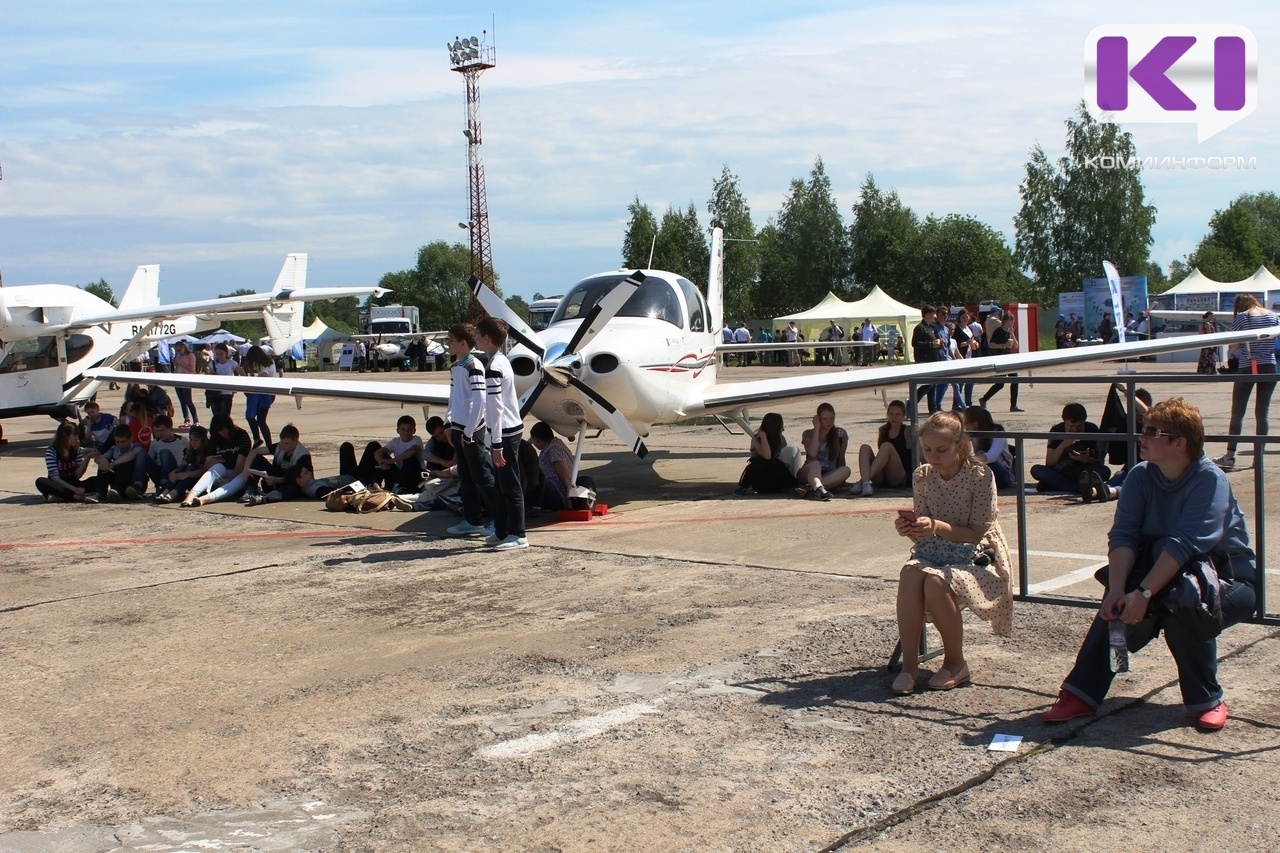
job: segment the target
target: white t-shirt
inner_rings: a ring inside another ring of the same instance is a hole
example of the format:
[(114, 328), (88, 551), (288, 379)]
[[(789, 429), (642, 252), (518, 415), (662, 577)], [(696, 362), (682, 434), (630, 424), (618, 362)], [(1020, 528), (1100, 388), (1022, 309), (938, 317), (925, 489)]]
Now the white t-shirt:
[(384, 444), (384, 449), (391, 453), (397, 461), (395, 463), (398, 468), (403, 464), (399, 461), (404, 453), (413, 447), (417, 447), (420, 454), (421, 453), (422, 443), (421, 437), (416, 435), (409, 441), (405, 441), (397, 435)]

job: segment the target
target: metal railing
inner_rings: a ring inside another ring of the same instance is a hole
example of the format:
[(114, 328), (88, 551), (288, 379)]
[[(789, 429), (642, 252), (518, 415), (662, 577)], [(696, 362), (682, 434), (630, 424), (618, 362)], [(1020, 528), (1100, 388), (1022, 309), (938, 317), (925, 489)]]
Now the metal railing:
[[(1137, 462), (1138, 437), (1135, 433), (1135, 392), (1139, 386), (1210, 384), (1223, 385), (1244, 382), (1277, 382), (1276, 374), (1240, 374), (1218, 375), (1144, 373), (1098, 376), (1028, 376), (979, 374), (972, 377), (948, 377), (945, 384), (964, 384), (969, 381), (984, 382), (1096, 385), (1117, 385), (1124, 389), (1128, 433), (1089, 433), (1089, 440), (1104, 443), (1124, 441), (1128, 444), (1128, 458), (1130, 466)], [(1034, 603), (1096, 608), (1100, 600), (1030, 593), (1027, 507), (1026, 442), (1063, 439), (1063, 433), (1043, 431), (972, 432), (977, 437), (1003, 437), (1014, 446), (1019, 587), (1014, 599)], [(1280, 436), (1205, 434), (1206, 444), (1232, 441), (1242, 446), (1252, 445), (1254, 452), (1253, 481), (1254, 491), (1251, 542), (1256, 557), (1255, 612), (1248, 622), (1272, 626), (1280, 625), (1280, 614), (1268, 614), (1266, 600), (1266, 497), (1264, 488), (1263, 451), (1267, 446), (1280, 443)], [(916, 406), (918, 387), (943, 383), (913, 380), (909, 381), (908, 412), (911, 423), (920, 423)]]

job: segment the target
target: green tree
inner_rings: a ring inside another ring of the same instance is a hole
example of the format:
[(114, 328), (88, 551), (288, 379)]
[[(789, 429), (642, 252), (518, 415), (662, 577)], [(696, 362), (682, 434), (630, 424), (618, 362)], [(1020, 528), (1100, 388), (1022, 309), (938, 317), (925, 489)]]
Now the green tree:
[(114, 307), (118, 307), (118, 301), (112, 288), (104, 278), (100, 278), (97, 282), (91, 282), (83, 286), (81, 289), (96, 296)]
[(630, 269), (641, 269), (649, 267), (649, 262), (658, 232), (658, 223), (651, 209), (645, 204), (637, 196), (627, 208), (630, 216), (622, 247), (622, 267)]
[(529, 320), (529, 313), (530, 305), (525, 299), (518, 295), (512, 295), (505, 300), (505, 304), (518, 316), (527, 323)]
[(776, 220), (761, 231), (760, 272), (755, 303), (758, 312), (790, 306), (810, 307), (822, 299), (829, 290), (843, 293), (848, 276), (846, 231), (821, 158), (817, 157), (807, 182), (795, 178)]
[[(453, 324), (468, 320), (471, 295), (467, 282), (470, 272), (470, 250), (465, 244), (440, 240), (419, 247), (416, 268), (384, 274), (378, 285), (392, 292), (370, 302), (376, 305), (400, 304), (418, 306), (422, 327), (426, 330), (446, 329)], [(501, 296), (497, 273), (491, 288)]]
[(754, 316), (753, 303), (754, 290), (759, 268), (759, 251), (756, 232), (749, 205), (741, 191), (738, 177), (725, 165), (719, 178), (713, 182), (712, 195), (707, 204), (711, 227), (722, 227), (725, 241), (723, 264), (723, 303), (725, 316), (742, 318)]
[(1137, 156), (1133, 140), (1118, 124), (1097, 122), (1088, 112), (1082, 100), (1074, 118), (1066, 120), (1066, 155), (1053, 164), (1039, 145), (1034, 146), (1019, 190), (1023, 204), (1014, 221), (1016, 231), (1015, 260), (1034, 275), (1038, 299), (1051, 304), (1059, 292), (1079, 290), (1083, 279), (1100, 277), (1102, 260), (1111, 260), (1124, 275), (1146, 270), (1157, 208), (1146, 203), (1139, 167), (1127, 165)]
[(1145, 272), (1148, 282), (1148, 293), (1155, 294), (1161, 293), (1168, 289), (1171, 285), (1163, 269), (1157, 262), (1149, 261), (1146, 268)]
[(930, 215), (922, 225), (917, 245), (918, 272), (904, 298), (909, 303), (951, 305), (967, 304), (981, 300), (1014, 301), (1024, 297), (1029, 283), (1019, 271), (1002, 234), (973, 217), (952, 214), (940, 219)]
[(655, 246), (653, 267), (682, 275), (697, 284), (705, 293), (709, 263), (709, 251), (706, 235), (699, 223), (696, 207), (691, 201), (683, 212), (670, 205), (663, 217)]
[(359, 301), (357, 297), (344, 297), (328, 301), (311, 301), (304, 304), (304, 325), (309, 325), (318, 318), (335, 331), (351, 334), (358, 330), (359, 314)]
[(1226, 209), (1216, 211), (1210, 220), (1209, 231), (1188, 259), (1187, 264), (1213, 279), (1226, 282), (1243, 280), (1264, 265), (1273, 271), (1280, 270), (1280, 197), (1270, 191), (1256, 194), (1243, 194), (1231, 202)]
[(895, 189), (883, 191), (876, 185), (873, 175), (868, 173), (860, 189), (859, 202), (852, 207), (853, 219), (849, 232), (850, 250), (850, 269), (856, 296), (865, 296), (876, 284), (901, 300), (915, 275), (917, 245), (920, 235), (920, 223), (915, 213), (901, 202)]
[[(265, 323), (260, 319), (240, 319), (236, 320), (226, 320), (220, 323), (220, 327), (255, 344), (267, 334)], [(258, 293), (252, 289), (240, 288), (230, 293), (219, 294), (219, 298), (224, 298), (238, 296), (254, 295)]]

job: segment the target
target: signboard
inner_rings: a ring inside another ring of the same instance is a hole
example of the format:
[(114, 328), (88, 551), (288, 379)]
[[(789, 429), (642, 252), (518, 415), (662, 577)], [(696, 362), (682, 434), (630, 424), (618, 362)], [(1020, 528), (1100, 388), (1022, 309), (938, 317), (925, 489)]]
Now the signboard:
[(344, 369), (348, 370), (352, 369), (356, 354), (356, 344), (349, 342), (341, 345), (338, 367), (340, 371)]

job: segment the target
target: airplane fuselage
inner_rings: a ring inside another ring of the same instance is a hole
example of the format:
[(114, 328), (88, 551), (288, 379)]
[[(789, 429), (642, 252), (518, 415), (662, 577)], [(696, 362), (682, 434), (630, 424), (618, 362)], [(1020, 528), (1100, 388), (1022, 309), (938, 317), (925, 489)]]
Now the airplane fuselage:
[[(575, 365), (576, 375), (625, 415), (642, 437), (652, 425), (674, 423), (687, 417), (688, 403), (701, 399), (701, 391), (717, 382), (716, 336), (705, 330), (706, 307), (702, 297), (689, 282), (669, 273), (645, 270), (645, 291), (628, 304), (631, 316), (626, 311), (610, 320), (580, 353), (580, 363)], [(581, 423), (599, 429), (606, 426), (583, 401), (580, 392), (551, 383), (539, 395), (530, 414), (566, 435), (576, 434)], [(552, 324), (539, 333), (550, 357), (565, 349), (578, 329), (581, 319), (562, 305)], [(509, 355), (517, 378), (517, 392), (523, 396), (538, 380), (541, 360), (524, 346), (516, 346)], [(566, 299), (572, 300), (578, 288), (609, 273), (587, 279), (568, 293)]]

